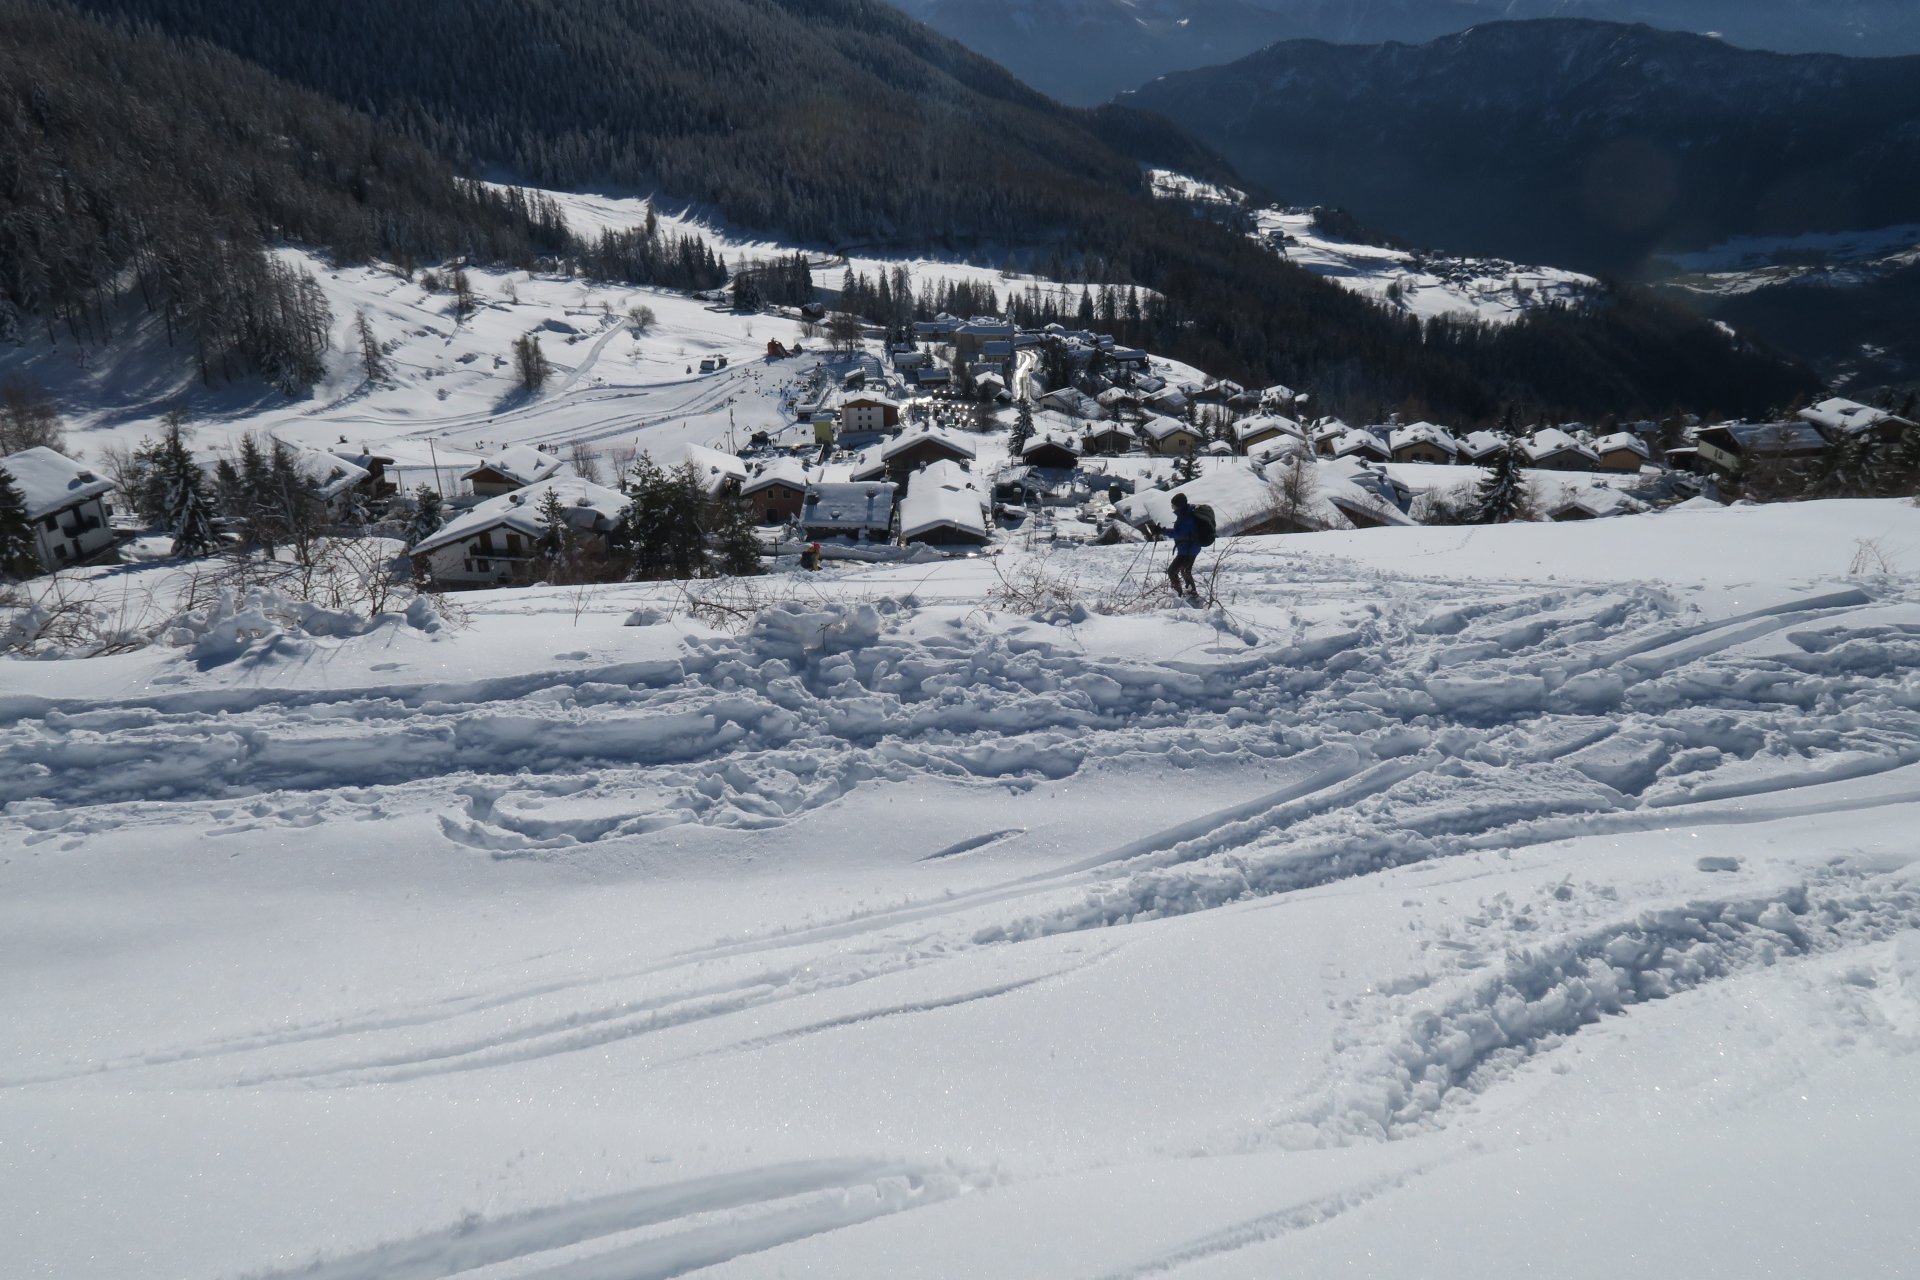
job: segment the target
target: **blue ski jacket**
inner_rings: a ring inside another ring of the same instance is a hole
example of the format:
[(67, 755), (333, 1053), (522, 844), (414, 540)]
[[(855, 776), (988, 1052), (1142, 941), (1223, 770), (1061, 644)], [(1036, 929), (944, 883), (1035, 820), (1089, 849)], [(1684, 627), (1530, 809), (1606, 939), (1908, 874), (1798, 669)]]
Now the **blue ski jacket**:
[(1175, 522), (1170, 532), (1170, 536), (1180, 554), (1197, 555), (1203, 547), (1199, 539), (1199, 522), (1191, 506), (1176, 514)]

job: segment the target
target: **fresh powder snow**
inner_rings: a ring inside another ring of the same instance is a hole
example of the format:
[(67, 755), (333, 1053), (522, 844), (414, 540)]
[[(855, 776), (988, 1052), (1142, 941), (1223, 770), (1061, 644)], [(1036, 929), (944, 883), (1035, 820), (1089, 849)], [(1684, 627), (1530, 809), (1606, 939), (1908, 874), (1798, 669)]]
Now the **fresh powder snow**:
[[(1577, 524), (1371, 530), (1223, 540), (1202, 556), (1221, 603), (1173, 610), (1150, 595), (1164, 546), (1048, 549), (707, 583), (530, 588), (369, 618), (297, 609), (262, 592), (195, 605), (163, 644), (86, 659), (0, 662), (0, 1272), (17, 1277), (248, 1277), (1085, 1276), (1906, 1275), (1920, 1240), (1908, 1200), (1920, 1122), (1920, 851), (1920, 511), (1902, 501), (1693, 508)], [(106, 602), (179, 594), (191, 569), (151, 562), (75, 575)], [(581, 372), (574, 430), (597, 413)]]

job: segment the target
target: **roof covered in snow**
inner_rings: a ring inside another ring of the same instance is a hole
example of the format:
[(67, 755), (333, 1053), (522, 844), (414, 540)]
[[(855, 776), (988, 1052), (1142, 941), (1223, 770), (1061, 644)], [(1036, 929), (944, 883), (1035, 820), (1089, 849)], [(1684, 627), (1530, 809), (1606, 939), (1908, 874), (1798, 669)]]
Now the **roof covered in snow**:
[(933, 424), (924, 424), (907, 428), (891, 440), (880, 446), (882, 458), (891, 459), (916, 446), (931, 443), (970, 459), (976, 456), (975, 444), (964, 436)]
[(1846, 398), (1834, 397), (1800, 411), (1798, 416), (1803, 420), (1833, 434), (1851, 434), (1869, 430), (1888, 423), (1900, 426), (1911, 426), (1911, 422), (1886, 410), (1875, 408)]
[(1080, 437), (1070, 432), (1057, 430), (1047, 430), (1034, 432), (1021, 448), (1021, 457), (1026, 458), (1047, 447), (1066, 450), (1077, 455), (1083, 450)]
[(1140, 425), (1140, 430), (1151, 439), (1162, 442), (1180, 431), (1197, 436), (1199, 432), (1183, 420), (1162, 415), (1148, 415)]
[(1296, 420), (1277, 414), (1259, 414), (1240, 419), (1233, 426), (1235, 439), (1243, 443), (1251, 437), (1276, 432), (1304, 437), (1304, 430)]
[(330, 500), (367, 480), (371, 474), (369, 469), (355, 461), (323, 450), (281, 444), (293, 465), (307, 481), (317, 497), (324, 501)]
[(913, 475), (907, 493), (900, 501), (900, 534), (904, 538), (923, 536), (942, 528), (983, 539), (989, 536), (985, 520), (986, 497), (973, 477), (956, 462), (941, 460), (922, 468)]
[(1446, 428), (1424, 421), (1393, 428), (1389, 437), (1390, 449), (1396, 452), (1403, 448), (1422, 443), (1431, 445), (1452, 456), (1458, 452), (1459, 444)]
[(896, 487), (888, 481), (870, 480), (857, 483), (815, 483), (808, 488), (801, 518), (802, 527), (818, 530), (857, 532), (868, 530), (884, 530), (891, 527)]
[(1376, 452), (1384, 457), (1388, 451), (1386, 445), (1377, 434), (1369, 430), (1357, 428), (1351, 428), (1334, 438), (1332, 446), (1334, 457), (1347, 457), (1357, 453)]
[(25, 498), (27, 518), (34, 519), (112, 491), (112, 483), (69, 458), (43, 446), (38, 446), (1, 458), (0, 466), (10, 474)]
[(1477, 461), (1502, 451), (1508, 445), (1508, 438), (1500, 433), (1488, 430), (1471, 432), (1457, 441), (1460, 456)]
[(1263, 472), (1254, 464), (1237, 461), (1231, 465), (1212, 468), (1194, 480), (1170, 490), (1149, 489), (1121, 499), (1116, 508), (1121, 518), (1136, 526), (1150, 521), (1162, 529), (1171, 528), (1175, 519), (1171, 499), (1175, 493), (1185, 494), (1193, 504), (1210, 506), (1214, 514), (1216, 533), (1219, 537), (1232, 537), (1272, 518), (1273, 490)]
[(1651, 459), (1651, 451), (1644, 441), (1634, 433), (1622, 431), (1607, 435), (1596, 440), (1593, 446), (1595, 452), (1602, 455), (1622, 450), (1630, 451), (1645, 459)]
[(668, 454), (667, 466), (672, 469), (684, 465), (691, 466), (703, 489), (711, 496), (719, 493), (729, 481), (745, 482), (749, 475), (746, 463), (734, 454), (701, 445), (687, 443), (679, 446)]
[(883, 478), (886, 472), (886, 460), (883, 454), (884, 445), (874, 444), (854, 454), (843, 467), (830, 467), (826, 469), (828, 474), (843, 470), (846, 482), (859, 482)]
[(1536, 461), (1562, 452), (1573, 451), (1594, 458), (1593, 451), (1562, 429), (1555, 427), (1547, 427), (1537, 430), (1519, 442), (1520, 451), (1528, 461)]
[(504, 527), (537, 538), (545, 527), (541, 512), (548, 493), (556, 495), (574, 528), (606, 530), (612, 527), (630, 504), (627, 494), (576, 478), (554, 478), (486, 500), (462, 514), (413, 548), (416, 555), (465, 541), (491, 528)]
[(514, 445), (484, 459), (475, 467), (462, 475), (462, 480), (470, 480), (481, 471), (492, 471), (511, 481), (524, 485), (535, 484), (557, 474), (563, 465), (561, 458), (527, 445)]
[(1593, 484), (1565, 487), (1545, 504), (1547, 515), (1561, 519), (1570, 512), (1578, 512), (1596, 518), (1638, 513), (1648, 509), (1646, 504), (1597, 479)]
[(764, 465), (740, 488), (743, 495), (782, 485), (803, 491), (809, 482), (808, 470), (797, 458), (781, 457)]

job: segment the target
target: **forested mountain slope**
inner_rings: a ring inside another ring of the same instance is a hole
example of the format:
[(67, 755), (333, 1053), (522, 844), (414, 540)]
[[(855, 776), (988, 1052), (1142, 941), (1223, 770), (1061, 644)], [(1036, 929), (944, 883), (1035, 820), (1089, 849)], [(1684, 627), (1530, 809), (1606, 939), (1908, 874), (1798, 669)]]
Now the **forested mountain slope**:
[(1750, 52), (1702, 37), (1579, 20), (1494, 24), (1420, 45), (1335, 46), (1309, 41), (1278, 44), (1231, 65), (1164, 77), (1125, 99), (1189, 126), (1251, 176), (1296, 202), (1337, 204), (1392, 233), (1426, 244), (1598, 271), (1634, 273), (1655, 250), (1699, 248), (1731, 237), (1855, 229), (1920, 220), (1920, 57), (1868, 59)]
[(459, 166), (556, 184), (622, 183), (705, 203), (741, 227), (808, 240), (1016, 257), (1057, 277), (1144, 286), (1153, 301), (1123, 338), (1242, 382), (1314, 385), (1336, 405), (1412, 405), (1462, 421), (1491, 419), (1516, 402), (1578, 415), (1669, 410), (1759, 412), (1809, 390), (1807, 375), (1667, 307), (1633, 296), (1540, 316), (1498, 332), (1395, 315), (1286, 264), (1235, 228), (1200, 219), (1185, 205), (1150, 198), (1141, 159), (1205, 168), (1205, 149), (1157, 118), (1118, 109), (1092, 113), (1060, 108), (997, 68), (876, 0), (447, 0), (400, 7), (366, 0), (290, 8), (251, 0), (87, 0), (84, 8), (218, 43), (312, 89), (361, 107)]

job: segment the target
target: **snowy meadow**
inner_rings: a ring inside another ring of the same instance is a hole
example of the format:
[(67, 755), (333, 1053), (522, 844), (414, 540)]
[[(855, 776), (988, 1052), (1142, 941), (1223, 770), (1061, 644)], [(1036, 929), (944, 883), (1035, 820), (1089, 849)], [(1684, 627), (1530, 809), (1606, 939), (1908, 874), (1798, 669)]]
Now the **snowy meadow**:
[[(771, 575), (748, 586), (643, 584), (467, 593), (455, 618), (421, 607), (352, 624), (235, 608), (161, 644), (79, 660), (0, 664), (0, 1254), (16, 1276), (461, 1277), (1306, 1275), (1907, 1274), (1920, 1008), (1920, 511), (1900, 501), (1675, 511), (1574, 525), (1384, 530), (1223, 541), (1215, 609), (1165, 609), (1138, 594), (1165, 553), (1138, 545)], [(134, 592), (167, 565), (97, 571), (101, 590)]]

